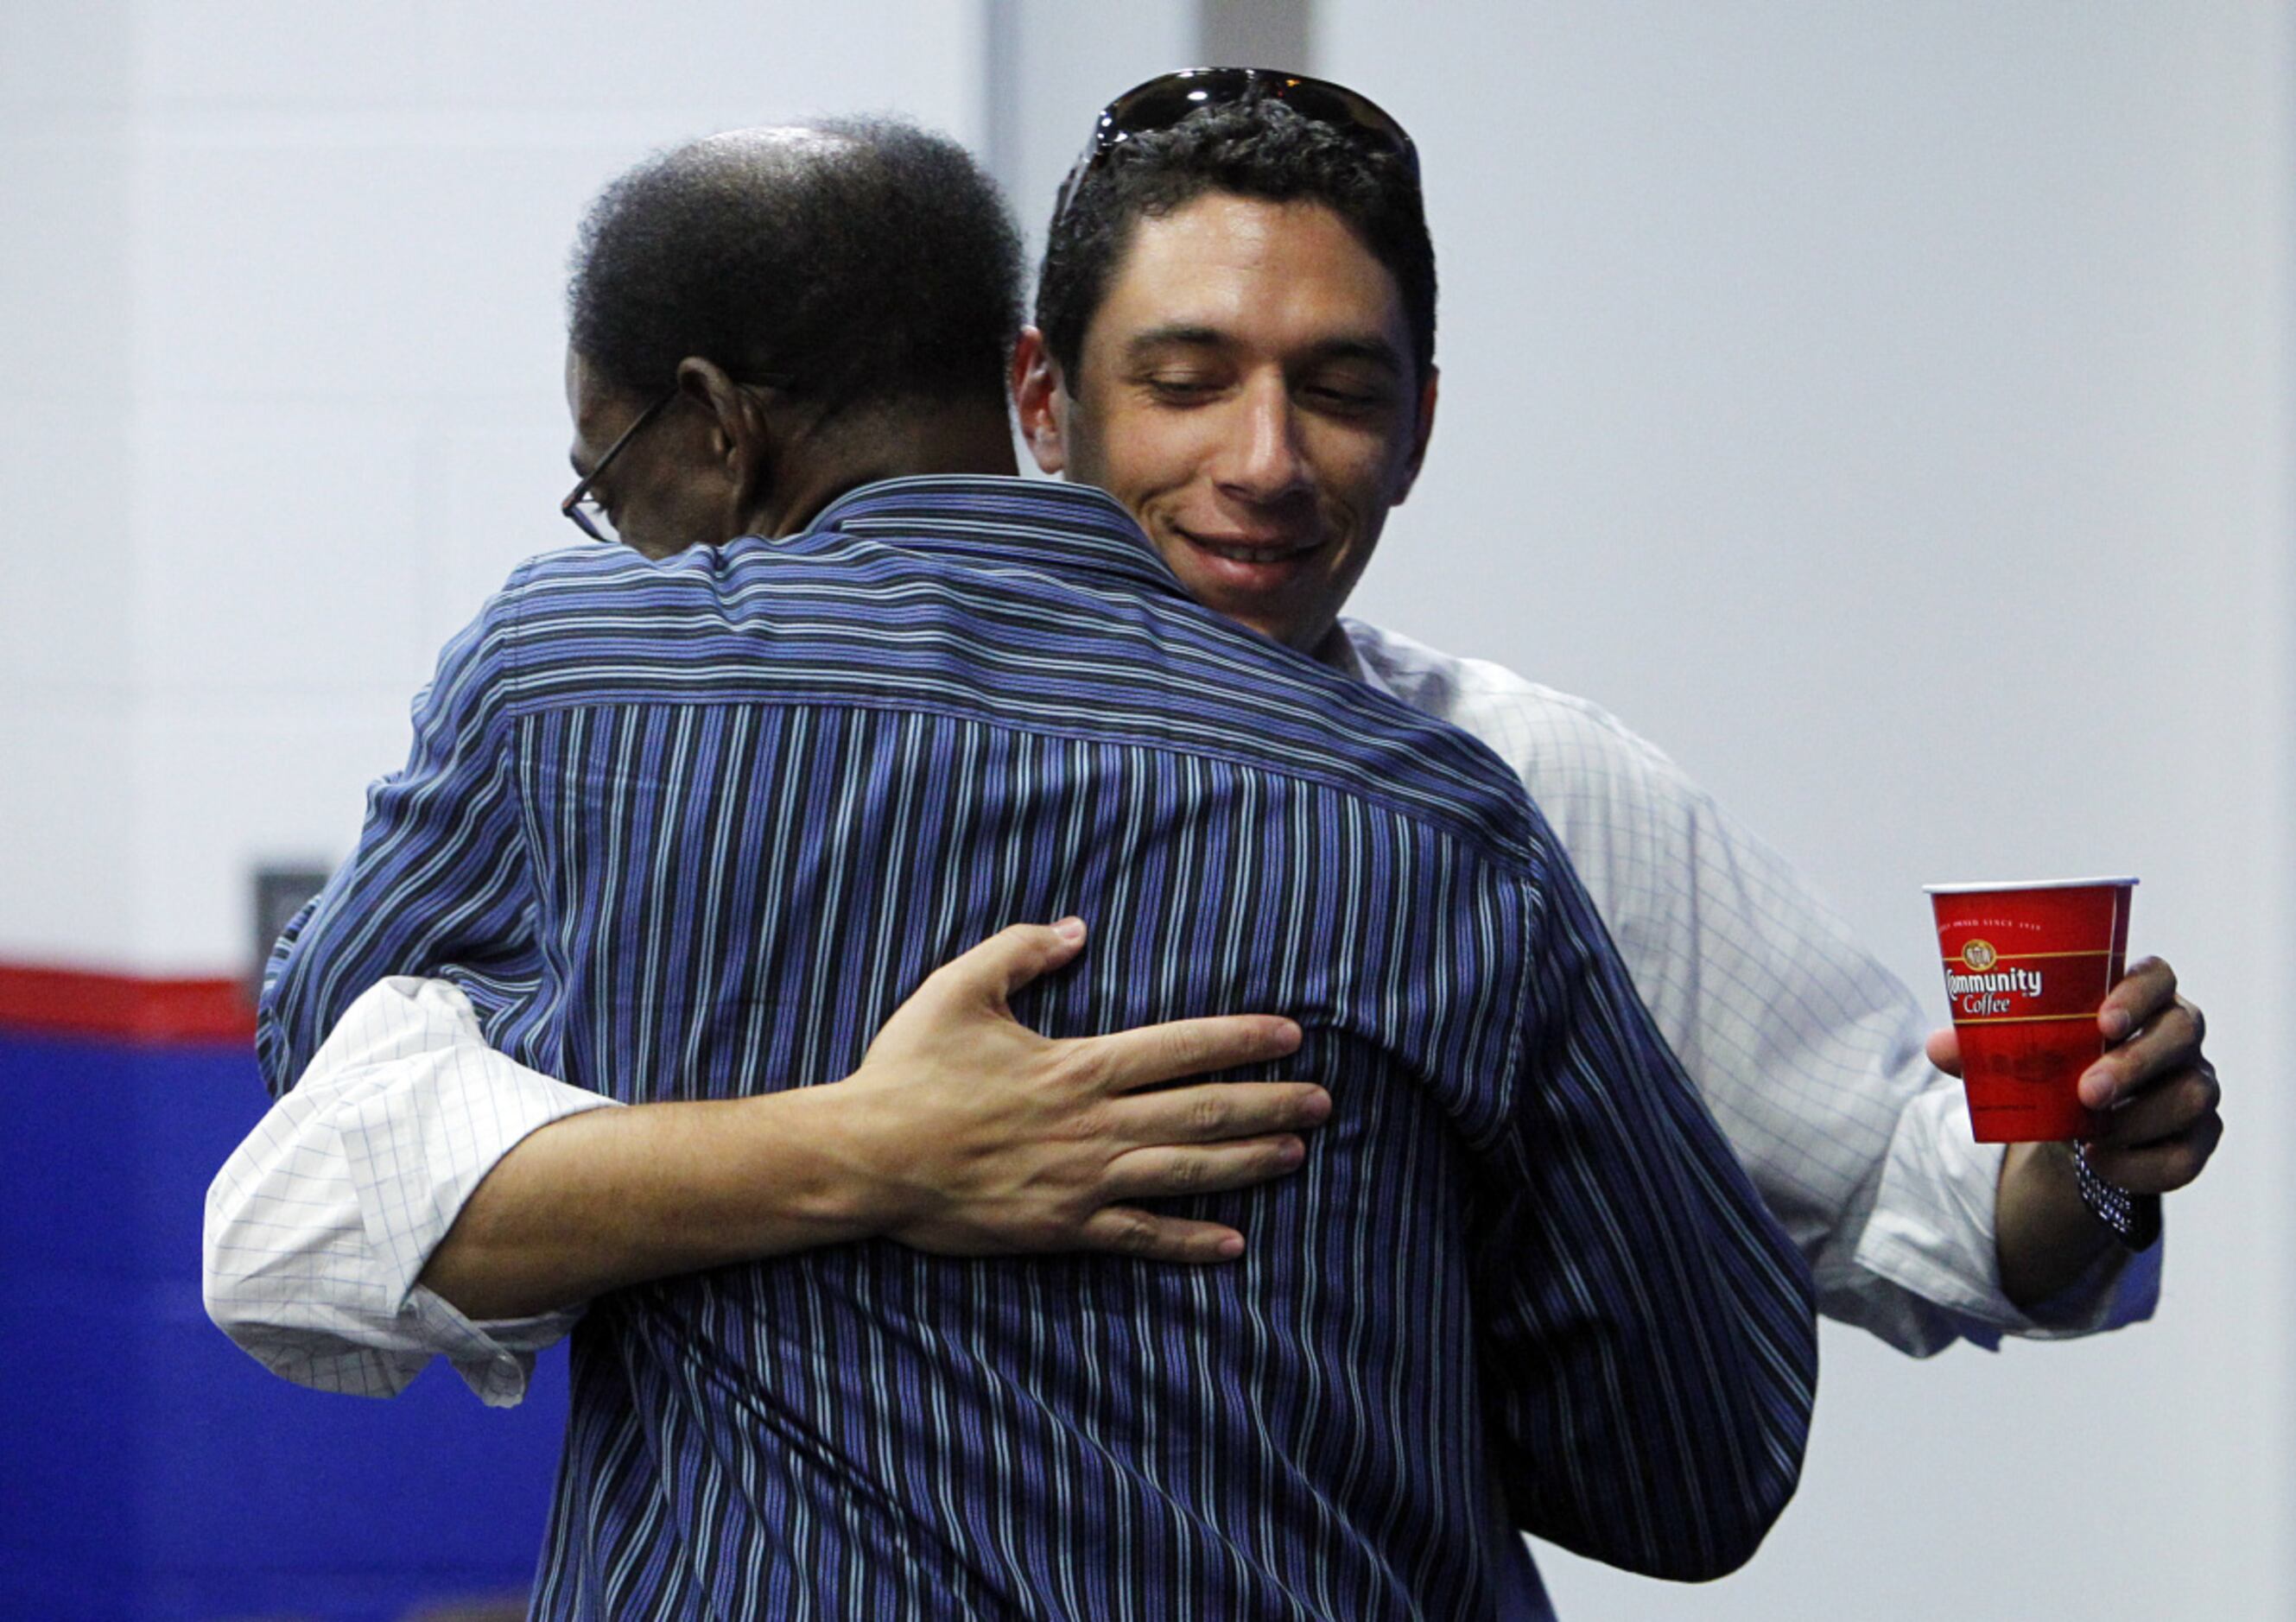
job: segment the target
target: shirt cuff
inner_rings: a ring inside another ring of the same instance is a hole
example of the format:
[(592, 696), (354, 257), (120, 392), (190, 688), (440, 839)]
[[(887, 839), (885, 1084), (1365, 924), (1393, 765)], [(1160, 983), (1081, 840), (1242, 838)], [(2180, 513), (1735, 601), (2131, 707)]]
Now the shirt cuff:
[(1910, 1104), (1893, 1139), (1879, 1198), (1857, 1248), (1857, 1263), (1950, 1314), (1962, 1338), (1994, 1349), (2004, 1334), (2036, 1339), (2070, 1338), (2117, 1328), (2151, 1317), (2157, 1304), (2165, 1240), (2136, 1256), (2113, 1245), (2075, 1282), (2030, 1315), (2020, 1309), (2001, 1290), (1995, 1215), (2005, 1146), (1976, 1143), (1971, 1137), (1959, 1088), (1931, 1088)]
[(472, 1321), (430, 1289), (418, 1283), (409, 1290), (399, 1311), (413, 1338), (446, 1358), (468, 1387), (487, 1406), (505, 1408), (518, 1405), (526, 1395), (537, 1354), (567, 1335), (583, 1315), (580, 1307), (518, 1320)]

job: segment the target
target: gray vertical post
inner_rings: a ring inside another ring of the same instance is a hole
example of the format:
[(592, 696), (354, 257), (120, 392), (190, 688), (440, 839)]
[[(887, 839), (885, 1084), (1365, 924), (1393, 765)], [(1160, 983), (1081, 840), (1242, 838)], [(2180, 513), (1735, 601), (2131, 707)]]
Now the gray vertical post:
[(982, 0), (982, 82), (984, 92), (983, 158), (991, 175), (1008, 199), (1019, 201), (1026, 180), (1021, 111), (1024, 83), (1022, 29), (1020, 0)]
[(1253, 66), (1311, 70), (1312, 20), (1310, 0), (1199, 0), (1198, 17), (1201, 62), (1205, 65)]

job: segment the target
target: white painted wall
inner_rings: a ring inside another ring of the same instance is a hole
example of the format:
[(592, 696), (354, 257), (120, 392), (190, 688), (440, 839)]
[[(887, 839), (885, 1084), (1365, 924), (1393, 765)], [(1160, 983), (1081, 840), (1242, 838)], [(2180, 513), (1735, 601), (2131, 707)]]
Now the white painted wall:
[(132, 660), (127, 623), (135, 548), (130, 525), (128, 235), (131, 146), (122, 125), (128, 101), (127, 7), (118, 0), (91, 0), (84, 7), (0, 7), (0, 440), (11, 470), (7, 566), (0, 594), (0, 957), (28, 945), (67, 950), (125, 940), (132, 929)]
[(972, 141), (984, 121), (980, 7), (914, 0), (830, 6), (710, 0), (643, 13), (606, 3), (316, 6), (285, 0), (98, 2), (0, 9), (0, 433), (15, 465), (12, 583), (0, 600), (0, 957), (169, 972), (237, 972), (248, 950), (246, 872), (258, 859), (337, 858), (356, 837), (363, 783), (402, 758), (407, 703), (442, 643), (521, 556), (574, 538), (554, 508), (570, 483), (560, 373), (563, 262), (581, 207), (604, 180), (651, 149), (695, 134), (813, 111), (895, 109)]
[(1369, 617), (1596, 698), (1669, 750), (1813, 878), (1944, 1019), (1922, 881), (2119, 870), (2142, 873), (2133, 944), (2170, 956), (2212, 1014), (2231, 1135), (2205, 1183), (2171, 1205), (2171, 1264), (2160, 1321), (2104, 1342), (1911, 1362), (1849, 1334), (1829, 1334), (1816, 1442), (1801, 1496), (1752, 1569), (1713, 1589), (1672, 1590), (1544, 1556), (1567, 1618), (2247, 1618), (2291, 1615), (2287, 1218), (2290, 909), (2290, 187), (2296, 176), (2290, 9), (2252, 3), (1829, 5), (1812, 0), (1581, 0), (1430, 7), (1324, 0), (1316, 68), (1371, 93), (1421, 142), (1442, 278), (1442, 409), (1427, 471), (1356, 601)]
[(989, 0), (1011, 57), (995, 70), (999, 90), (1012, 89), (999, 111), (1005, 139), (993, 158), (1023, 232), (1029, 264), (1029, 297), (1057, 190), (1095, 127), (1100, 111), (1124, 90), (1176, 67), (1194, 65), (1199, 31), (1197, 0)]

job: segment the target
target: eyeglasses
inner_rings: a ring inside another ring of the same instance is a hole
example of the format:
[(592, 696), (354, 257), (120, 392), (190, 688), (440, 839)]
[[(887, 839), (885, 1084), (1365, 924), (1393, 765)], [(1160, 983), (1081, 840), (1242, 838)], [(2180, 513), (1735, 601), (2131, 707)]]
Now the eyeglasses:
[(641, 430), (678, 396), (679, 389), (675, 388), (644, 408), (606, 450), (587, 475), (584, 476), (561, 504), (562, 513), (594, 540), (614, 545), (619, 540), (615, 526), (603, 504), (589, 493), (594, 484)]
[(1143, 83), (1105, 106), (1086, 146), (1062, 185), (1053, 218), (1056, 225), (1065, 216), (1088, 176), (1128, 138), (1172, 127), (1201, 110), (1272, 99), (1281, 101), (1305, 118), (1349, 134), (1368, 149), (1400, 158), (1415, 186), (1419, 173), (1415, 148), (1406, 130), (1390, 115), (1364, 95), (1336, 83), (1279, 70), (1243, 67), (1211, 67), (1177, 70)]

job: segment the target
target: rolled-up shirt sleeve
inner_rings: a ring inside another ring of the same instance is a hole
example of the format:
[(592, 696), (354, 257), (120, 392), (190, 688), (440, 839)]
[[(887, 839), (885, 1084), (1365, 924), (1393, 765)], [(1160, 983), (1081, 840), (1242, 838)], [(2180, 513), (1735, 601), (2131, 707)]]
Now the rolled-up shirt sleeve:
[(1876, 1316), (1875, 1331), (1913, 1351), (1936, 1350), (1956, 1335), (1991, 1349), (2005, 1333), (2036, 1339), (2070, 1338), (2147, 1320), (2158, 1306), (2165, 1243), (2158, 1241), (2139, 1255), (2112, 1245), (2056, 1298), (2027, 1314), (2010, 1303), (1999, 1285), (1994, 1211), (2004, 1148), (1973, 1142), (1959, 1084), (1945, 1077), (1908, 1103), (1894, 1135), (1876, 1197), (1863, 1226), (1842, 1292), (1848, 1297), (1861, 1278), (1894, 1281), (1915, 1299), (1939, 1309), (1925, 1315), (1883, 1289), (1858, 1292), (1859, 1306)]
[(444, 1356), (488, 1405), (509, 1406), (522, 1399), (536, 1353), (562, 1337), (579, 1316), (579, 1308), (525, 1320), (475, 1323), (416, 1281), (469, 1197), (501, 1158), (535, 1129), (615, 1101), (544, 1076), (490, 1049), (464, 993), (444, 981), (393, 977), (355, 999), (293, 1088), (277, 1100), (213, 1180), (206, 1203), (203, 1281), (209, 1315), (234, 1341), (277, 1374), (319, 1389), (387, 1397), (404, 1389), (433, 1356)]

